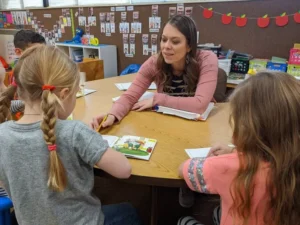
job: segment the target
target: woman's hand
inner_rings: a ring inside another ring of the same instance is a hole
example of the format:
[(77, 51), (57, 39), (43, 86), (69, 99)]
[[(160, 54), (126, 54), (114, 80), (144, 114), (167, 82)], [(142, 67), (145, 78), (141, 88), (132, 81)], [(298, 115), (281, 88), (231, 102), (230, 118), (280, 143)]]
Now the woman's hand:
[(135, 104), (134, 105), (132, 109), (133, 110), (138, 111), (142, 111), (146, 109), (152, 108), (153, 104), (153, 98), (151, 98), (149, 99), (143, 100), (138, 102)]
[(229, 154), (233, 152), (235, 148), (236, 147), (230, 147), (227, 145), (219, 144), (217, 144), (213, 146), (210, 150), (207, 156), (208, 157), (221, 155), (225, 154)]
[[(90, 123), (90, 127), (95, 130), (98, 130), (99, 126), (107, 114), (102, 114), (98, 116), (93, 118), (92, 122)], [(116, 118), (116, 117), (110, 114), (109, 114), (105, 122), (102, 123), (101, 127), (104, 128), (111, 126), (115, 122)]]

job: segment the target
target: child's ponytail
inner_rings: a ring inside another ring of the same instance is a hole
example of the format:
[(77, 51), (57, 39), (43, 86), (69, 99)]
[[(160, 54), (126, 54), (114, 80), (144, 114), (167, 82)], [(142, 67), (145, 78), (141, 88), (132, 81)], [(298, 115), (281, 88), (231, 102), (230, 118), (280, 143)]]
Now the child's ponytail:
[(41, 124), (41, 128), (44, 134), (44, 138), (48, 146), (49, 154), (50, 152), (49, 170), (48, 186), (55, 191), (62, 191), (66, 188), (67, 182), (66, 172), (64, 167), (57, 153), (56, 148), (56, 142), (55, 127), (57, 118), (56, 117), (58, 101), (57, 96), (51, 92), (51, 88), (55, 88), (53, 86), (45, 85), (44, 84), (43, 89), (41, 106), (43, 113), (43, 120)]
[(14, 85), (10, 85), (2, 94), (1, 92), (0, 101), (0, 123), (2, 123), (6, 121), (11, 119), (11, 114), (10, 110), (11, 102), (14, 98), (17, 88), (14, 82)]

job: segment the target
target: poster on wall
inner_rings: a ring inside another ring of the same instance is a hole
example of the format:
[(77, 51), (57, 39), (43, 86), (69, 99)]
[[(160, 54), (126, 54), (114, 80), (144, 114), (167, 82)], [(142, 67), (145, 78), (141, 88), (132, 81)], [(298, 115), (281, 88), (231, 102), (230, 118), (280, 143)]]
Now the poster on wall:
[(119, 25), (119, 29), (120, 33), (123, 33), (128, 34), (129, 32), (129, 24), (130, 23), (126, 22), (127, 16), (127, 12), (121, 12), (121, 23)]
[(105, 23), (106, 17), (106, 13), (99, 13), (100, 23), (100, 31), (101, 33), (105, 33), (106, 28)]
[(149, 40), (149, 35), (147, 34), (143, 34), (142, 36), (143, 50), (143, 55), (148, 55), (148, 54), (149, 44), (148, 46), (149, 42), (148, 44)]
[(158, 54), (157, 53), (157, 36), (159, 35), (155, 34), (151, 34), (151, 42), (152, 48), (151, 46), (152, 51), (152, 55)]
[(130, 34), (129, 38), (130, 46), (130, 50), (128, 55), (126, 56), (129, 57), (133, 57), (135, 54), (135, 34)]
[(170, 18), (176, 15), (176, 7), (169, 7), (169, 18)]
[(125, 57), (128, 53), (128, 34), (123, 34), (123, 52), (125, 55)]
[(191, 17), (192, 16), (193, 8), (194, 7), (185, 7), (185, 16)]
[(149, 31), (152, 32), (159, 32), (159, 30), (161, 26), (161, 17), (149, 17)]
[(142, 25), (139, 21), (139, 13), (140, 12), (136, 11), (134, 12), (133, 13), (133, 23), (131, 23), (131, 33), (141, 33), (142, 31)]
[(88, 25), (91, 26), (96, 26), (96, 16), (94, 16), (94, 12), (93, 7), (90, 7), (88, 8), (89, 10)]
[(184, 15), (184, 4), (182, 3), (178, 3), (177, 6), (177, 15)]
[(114, 12), (110, 12), (110, 27), (111, 33), (115, 33), (115, 13)]

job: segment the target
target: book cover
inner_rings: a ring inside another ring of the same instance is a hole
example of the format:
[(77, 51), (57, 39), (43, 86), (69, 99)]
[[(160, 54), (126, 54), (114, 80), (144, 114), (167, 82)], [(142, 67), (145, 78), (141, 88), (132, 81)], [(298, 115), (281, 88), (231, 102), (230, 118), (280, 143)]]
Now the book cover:
[(135, 136), (123, 136), (115, 143), (113, 148), (118, 151), (124, 154), (126, 157), (140, 159), (145, 160), (149, 160), (151, 156), (157, 142), (157, 140), (153, 139)]

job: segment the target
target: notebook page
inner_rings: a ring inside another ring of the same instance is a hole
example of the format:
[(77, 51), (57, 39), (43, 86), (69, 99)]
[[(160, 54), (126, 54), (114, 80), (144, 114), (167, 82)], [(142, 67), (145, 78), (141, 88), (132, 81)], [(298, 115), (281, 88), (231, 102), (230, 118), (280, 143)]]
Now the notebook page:
[(212, 102), (210, 103), (209, 104), (206, 110), (203, 114), (201, 114), (200, 120), (204, 120), (205, 121), (213, 108), (214, 108), (214, 103)]
[(112, 148), (115, 144), (119, 138), (120, 137), (109, 135), (102, 135), (102, 138), (108, 142), (109, 147), (110, 147)]
[[(154, 95), (154, 93), (150, 92), (145, 92), (138, 101), (140, 101), (148, 99), (153, 97)], [(112, 98), (113, 102), (115, 102), (121, 97), (119, 96), (117, 97)]]
[(210, 147), (208, 147), (206, 148), (189, 149), (185, 149), (186, 152), (190, 158), (203, 157), (201, 158), (205, 157), (203, 158), (207, 157), (208, 154), (210, 150)]
[(172, 115), (173, 115), (187, 119), (193, 120), (197, 120), (200, 116), (199, 114), (194, 113), (181, 110), (179, 110), (167, 107), (161, 106), (159, 106), (157, 112), (161, 112), (165, 114)]
[[(116, 87), (120, 90), (122, 91), (127, 90), (128, 90), (132, 83), (133, 82), (128, 82), (126, 83), (115, 83)], [(156, 84), (152, 82), (150, 86), (149, 85), (148, 90), (156, 90), (157, 88)]]

